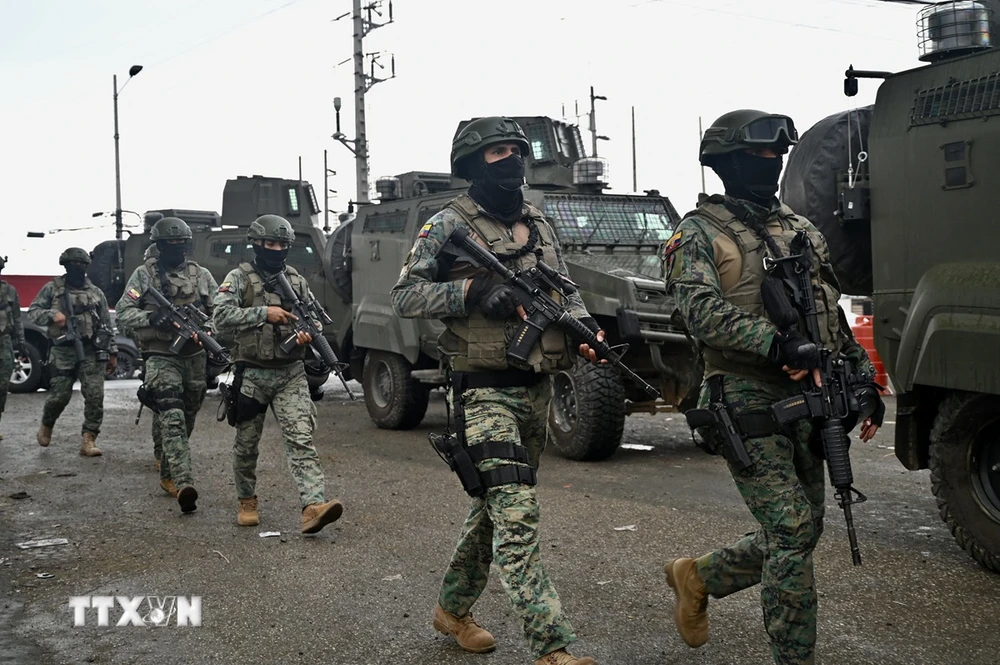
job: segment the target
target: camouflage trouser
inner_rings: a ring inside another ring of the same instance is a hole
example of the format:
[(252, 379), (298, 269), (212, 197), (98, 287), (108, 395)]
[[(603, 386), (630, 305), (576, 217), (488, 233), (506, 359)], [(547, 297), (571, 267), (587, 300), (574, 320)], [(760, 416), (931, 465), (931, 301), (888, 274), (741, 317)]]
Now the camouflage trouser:
[[(712, 596), (719, 598), (760, 583), (763, 617), (771, 642), (774, 661), (780, 665), (801, 665), (813, 663), (816, 637), (817, 600), (814, 584), (812, 555), (823, 529), (825, 477), (823, 461), (812, 454), (808, 443), (812, 428), (809, 423), (798, 423), (794, 438), (776, 435), (746, 440), (747, 453), (754, 464), (741, 472), (731, 471), (739, 491), (761, 528), (730, 546), (699, 558), (697, 562), (698, 572)], [(771, 404), (795, 394), (794, 383), (778, 384), (726, 376), (724, 387), (725, 399), (737, 413), (766, 411)], [(709, 399), (703, 390), (702, 404)]]
[[(311, 400), (303, 362), (280, 368), (264, 368), (246, 367), (241, 394), (253, 398), (262, 405), (270, 405), (281, 429), (289, 468), (298, 488), (302, 507), (325, 502), (324, 477), (317, 452), (311, 442), (316, 420), (316, 408)], [(252, 419), (238, 424), (233, 459), (236, 488), (239, 498), (252, 498), (255, 494), (258, 447), (267, 413), (266, 409)]]
[(11, 379), (14, 369), (15, 360), (11, 346), (11, 339), (9, 335), (0, 335), (0, 417), (4, 411)]
[[(520, 620), (530, 650), (536, 658), (568, 645), (577, 639), (571, 625), (563, 612), (558, 595), (541, 562), (539, 539), (540, 513), (535, 488), (529, 485), (510, 484), (490, 488), (485, 498), (475, 498), (443, 581), (438, 601), (444, 610), (459, 617), (466, 614), (486, 587), (491, 562), (497, 566), (501, 582)], [(516, 443), (527, 447), (531, 465), (536, 468), (546, 441), (545, 429), (550, 385), (545, 381), (531, 388), (473, 389), (465, 391), (466, 445), (474, 445), (488, 441)], [(477, 465), (481, 471), (512, 462), (488, 459)]]
[(95, 437), (99, 434), (103, 419), (104, 385), (107, 364), (96, 360), (96, 351), (88, 343), (85, 347), (85, 360), (78, 364), (73, 346), (51, 346), (48, 359), (48, 366), (50, 377), (49, 393), (43, 409), (42, 424), (52, 428), (72, 397), (72, 387), (75, 380), (79, 380), (84, 401), (84, 420), (81, 433), (91, 432)]
[(178, 488), (193, 484), (190, 455), (189, 438), (194, 428), (196, 416), (206, 394), (205, 354), (201, 352), (191, 356), (148, 355), (145, 366), (145, 387), (156, 395), (159, 413), (154, 415), (152, 427), (154, 450), (161, 463), (160, 470), (161, 479), (172, 479)]

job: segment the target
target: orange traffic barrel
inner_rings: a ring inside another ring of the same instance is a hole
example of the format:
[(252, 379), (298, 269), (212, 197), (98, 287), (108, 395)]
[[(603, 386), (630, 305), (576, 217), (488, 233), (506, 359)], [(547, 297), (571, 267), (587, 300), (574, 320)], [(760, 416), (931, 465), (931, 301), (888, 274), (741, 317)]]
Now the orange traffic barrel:
[(865, 350), (875, 369), (876, 374), (875, 379), (876, 382), (887, 388), (887, 393), (892, 394), (888, 389), (889, 383), (887, 374), (883, 364), (879, 357), (874, 343), (873, 320), (871, 316), (860, 315), (856, 317), (856, 325), (852, 327), (852, 331), (857, 341)]

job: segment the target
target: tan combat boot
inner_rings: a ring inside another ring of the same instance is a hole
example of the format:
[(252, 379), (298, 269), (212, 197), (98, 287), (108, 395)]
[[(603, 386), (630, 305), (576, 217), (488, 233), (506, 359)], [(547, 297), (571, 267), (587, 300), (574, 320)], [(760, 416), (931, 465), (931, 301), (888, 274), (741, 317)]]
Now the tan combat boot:
[(668, 584), (676, 593), (675, 612), (675, 623), (679, 633), (689, 646), (696, 648), (705, 644), (708, 639), (708, 618), (707, 614), (708, 594), (704, 583), (698, 574), (695, 560), (690, 558), (679, 558), (669, 561), (664, 568)]
[(177, 499), (182, 513), (189, 513), (196, 510), (196, 501), (198, 497), (197, 489), (190, 485), (185, 485), (178, 489), (177, 494)]
[(172, 479), (162, 479), (160, 482), (160, 487), (172, 497), (176, 498), (178, 495), (178, 491)]
[(302, 511), (302, 525), (301, 532), (305, 534), (310, 534), (317, 533), (327, 525), (337, 520), (342, 515), (343, 509), (342, 503), (335, 499), (326, 503), (309, 505)]
[(96, 437), (93, 433), (87, 432), (82, 435), (80, 453), (82, 456), (93, 457), (102, 455), (102, 451), (96, 447), (95, 442)]
[(573, 656), (563, 649), (559, 649), (540, 658), (535, 661), (535, 665), (597, 665), (596, 661), (589, 657), (578, 658)]
[(41, 424), (37, 433), (36, 438), (39, 445), (43, 447), (48, 447), (51, 441), (52, 428)]
[(496, 648), (495, 638), (487, 631), (478, 625), (470, 612), (459, 618), (447, 612), (439, 605), (434, 608), (433, 615), (433, 627), (442, 634), (452, 635), (463, 650), (473, 653), (484, 653), (492, 651)]
[(241, 526), (255, 526), (259, 524), (258, 504), (256, 495), (255, 497), (244, 499), (239, 499), (239, 509), (237, 517), (237, 523)]

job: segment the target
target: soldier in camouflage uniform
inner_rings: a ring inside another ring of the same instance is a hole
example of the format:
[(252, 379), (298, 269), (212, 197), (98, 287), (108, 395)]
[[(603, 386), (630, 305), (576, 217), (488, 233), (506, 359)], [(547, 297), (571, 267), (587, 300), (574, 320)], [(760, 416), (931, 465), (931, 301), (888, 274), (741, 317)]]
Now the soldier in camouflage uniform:
[[(104, 382), (106, 374), (113, 372), (117, 364), (117, 352), (108, 305), (104, 294), (85, 274), (91, 259), (88, 252), (80, 248), (69, 248), (62, 253), (59, 260), (67, 272), (44, 285), (30, 305), (27, 316), (33, 324), (46, 328), (51, 344), (48, 359), (50, 382), (49, 393), (43, 409), (42, 421), (36, 439), (43, 448), (49, 445), (54, 424), (70, 400), (74, 381), (79, 379), (85, 404), (80, 454), (86, 456), (98, 456), (102, 454), (95, 444), (103, 418)], [(67, 318), (72, 316), (82, 342), (83, 360), (79, 359), (73, 340), (68, 338)], [(63, 296), (68, 292), (72, 311), (68, 311)]]
[[(11, 285), (4, 281), (0, 281), (0, 418), (4, 411), (10, 383), (14, 369), (16, 358), (27, 356), (23, 326), (21, 322), (20, 304), (17, 292)], [(6, 257), (0, 257), (0, 271), (4, 270), (6, 263)], [(0, 434), (0, 441), (4, 440), (1, 432)]]
[(285, 262), (295, 234), (288, 221), (276, 215), (262, 215), (250, 225), (247, 237), (253, 246), (255, 257), (252, 263), (242, 263), (227, 275), (214, 298), (214, 323), (220, 335), (234, 340), (236, 407), (237, 430), (233, 460), (237, 494), (240, 506), (237, 517), (238, 525), (251, 526), (259, 524), (257, 497), (255, 493), (258, 446), (269, 404), (281, 429), (290, 470), (300, 493), (302, 533), (313, 534), (342, 516), (343, 507), (339, 500), (325, 500), (324, 476), (312, 438), (316, 422), (316, 408), (310, 397), (303, 359), (312, 338), (309, 333), (298, 332), (296, 348), (286, 354), (278, 344), (292, 334), (291, 323), (296, 319), (266, 281), (275, 274), (284, 271), (294, 291), (304, 303), (314, 300), (306, 279)]
[[(707, 595), (719, 598), (760, 583), (763, 614), (776, 664), (801, 665), (814, 662), (817, 600), (814, 587), (812, 553), (823, 530), (824, 498), (824, 463), (811, 449), (812, 423), (802, 420), (789, 430), (779, 430), (766, 415), (771, 404), (801, 393), (801, 379), (819, 380), (819, 351), (798, 333), (783, 333), (767, 318), (761, 294), (764, 257), (788, 256), (791, 241), (799, 231), (808, 234), (815, 248), (812, 279), (824, 347), (845, 353), (856, 369), (875, 375), (863, 348), (854, 340), (844, 315), (838, 306), (839, 291), (824, 238), (808, 220), (798, 216), (776, 199), (783, 155), (798, 139), (791, 119), (746, 109), (722, 115), (705, 133), (700, 149), (702, 163), (714, 169), (725, 185), (726, 195), (703, 196), (700, 207), (687, 215), (664, 247), (663, 276), (690, 333), (699, 343), (706, 368), (700, 403), (724, 401), (741, 427), (751, 465), (742, 471), (729, 467), (737, 487), (761, 528), (730, 546), (695, 559), (681, 557), (665, 564), (666, 580), (676, 594), (675, 623), (685, 642), (696, 648), (708, 640)], [(861, 440), (870, 440), (882, 422), (880, 414), (863, 422)]]
[[(474, 498), (433, 612), (433, 626), (440, 632), (453, 635), (461, 648), (477, 654), (495, 649), (494, 637), (474, 621), (470, 610), (486, 586), (491, 561), (497, 567), (537, 665), (594, 665), (592, 658), (575, 658), (564, 649), (577, 639), (539, 557), (539, 507), (535, 490), (535, 473), (546, 438), (546, 419), (550, 395), (547, 375), (573, 366), (568, 338), (553, 326), (544, 332), (525, 366), (508, 359), (505, 351), (524, 314), (511, 291), (490, 273), (438, 254), (451, 231), (461, 224), (469, 228), (478, 242), (496, 252), (509, 267), (526, 269), (535, 264), (538, 256), (566, 275), (554, 232), (538, 210), (523, 200), (524, 158), (530, 147), (520, 127), (510, 118), (492, 117), (474, 121), (455, 134), (451, 158), (453, 174), (473, 182), (468, 192), (453, 200), (423, 226), (391, 293), (396, 315), (439, 319), (448, 327), (439, 340), (440, 351), (449, 359), (453, 388), (449, 401), (463, 412), (455, 424), (487, 488), (485, 496)], [(595, 331), (599, 328), (576, 293), (567, 302), (570, 312)], [(593, 351), (582, 345), (579, 352), (595, 360)]]
[(183, 513), (195, 511), (197, 495), (191, 469), (189, 439), (206, 392), (206, 355), (197, 339), (190, 339), (174, 354), (168, 348), (177, 336), (174, 326), (154, 302), (144, 297), (149, 287), (157, 290), (178, 307), (190, 305), (210, 317), (212, 310), (212, 302), (218, 286), (210, 272), (193, 261), (186, 260), (193, 236), (187, 224), (179, 218), (165, 217), (156, 222), (150, 232), (150, 238), (157, 247), (157, 257), (148, 259), (133, 272), (116, 307), (119, 325), (131, 329), (145, 356), (145, 379), (143, 389), (155, 405), (152, 432), (154, 450), (159, 466), (161, 487), (178, 501)]

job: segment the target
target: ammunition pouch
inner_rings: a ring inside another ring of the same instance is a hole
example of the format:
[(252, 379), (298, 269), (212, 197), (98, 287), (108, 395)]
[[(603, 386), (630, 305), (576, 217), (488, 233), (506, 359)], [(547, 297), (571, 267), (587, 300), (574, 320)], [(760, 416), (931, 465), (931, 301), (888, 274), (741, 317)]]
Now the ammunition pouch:
[[(508, 370), (503, 372), (453, 372), (451, 376), (455, 411), (455, 428), (457, 433), (429, 433), (428, 438), (434, 450), (458, 476), (464, 490), (472, 497), (480, 498), (485, 496), (489, 488), (509, 484), (523, 484), (532, 486), (537, 483), (536, 469), (531, 466), (527, 448), (508, 442), (487, 441), (473, 446), (465, 446), (465, 424), (463, 398), (465, 390), (477, 388), (497, 388), (524, 387), (537, 384), (544, 377), (533, 372)], [(489, 459), (508, 460), (515, 463), (480, 472), (476, 464)]]

